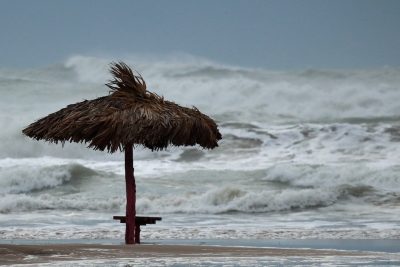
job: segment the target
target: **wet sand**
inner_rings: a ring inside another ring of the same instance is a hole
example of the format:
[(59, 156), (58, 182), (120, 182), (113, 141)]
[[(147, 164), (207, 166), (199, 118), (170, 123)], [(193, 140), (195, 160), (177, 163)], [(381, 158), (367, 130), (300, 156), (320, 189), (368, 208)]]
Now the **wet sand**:
[(337, 256), (346, 257), (353, 257), (372, 256), (376, 253), (370, 252), (342, 251), (334, 250), (304, 249), (270, 248), (227, 247), (209, 246), (173, 245), (112, 245), (90, 244), (63, 244), (41, 245), (22, 245), (0, 244), (0, 264), (7, 265), (16, 264), (49, 263), (55, 261), (75, 261), (92, 259), (107, 259), (152, 258), (173, 257), (182, 258), (189, 257), (202, 258), (211, 257), (215, 258), (220, 257), (247, 257), (251, 258), (266, 257), (333, 257)]

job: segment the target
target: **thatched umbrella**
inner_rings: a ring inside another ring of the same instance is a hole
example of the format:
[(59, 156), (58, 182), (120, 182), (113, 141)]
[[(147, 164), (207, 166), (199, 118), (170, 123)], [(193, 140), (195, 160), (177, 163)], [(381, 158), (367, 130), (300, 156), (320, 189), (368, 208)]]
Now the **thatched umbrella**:
[(217, 141), (222, 138), (215, 122), (196, 108), (186, 108), (165, 100), (157, 94), (147, 91), (145, 82), (140, 75), (135, 75), (124, 62), (111, 64), (111, 72), (114, 77), (107, 85), (111, 90), (109, 95), (72, 104), (35, 122), (23, 130), (24, 134), (35, 139), (58, 143), (72, 142), (87, 143), (91, 148), (112, 153), (118, 150), (125, 152), (125, 174), (127, 199), (126, 208), (126, 227), (125, 240), (127, 244), (135, 244), (136, 190), (133, 165), (133, 145), (142, 145), (152, 150), (164, 150), (168, 145), (183, 146), (192, 146), (197, 144), (204, 148), (211, 149), (218, 146)]

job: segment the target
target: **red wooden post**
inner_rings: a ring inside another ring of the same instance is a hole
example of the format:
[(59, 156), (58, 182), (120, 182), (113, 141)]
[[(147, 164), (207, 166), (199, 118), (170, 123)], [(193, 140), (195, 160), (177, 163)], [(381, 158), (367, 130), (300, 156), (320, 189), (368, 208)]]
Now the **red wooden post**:
[(136, 187), (134, 175), (133, 160), (133, 144), (129, 144), (125, 146), (125, 169), (126, 191), (126, 221), (125, 244), (136, 244), (135, 235), (136, 205)]

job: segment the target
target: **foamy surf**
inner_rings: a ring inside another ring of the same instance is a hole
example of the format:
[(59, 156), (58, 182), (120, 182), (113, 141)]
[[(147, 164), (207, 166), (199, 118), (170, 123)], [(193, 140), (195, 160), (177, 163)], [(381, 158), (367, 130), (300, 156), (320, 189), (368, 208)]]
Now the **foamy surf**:
[[(398, 156), (400, 152), (399, 98), (400, 77), (398, 69), (339, 71), (316, 70), (281, 72), (228, 66), (193, 57), (180, 58), (148, 59), (142, 57), (127, 59), (143, 76), (152, 90), (182, 105), (194, 105), (218, 120), (223, 136), (219, 149), (208, 151), (197, 148), (170, 148), (165, 151), (153, 152), (137, 147), (134, 154), (138, 191), (137, 211), (145, 215), (163, 215), (163, 222), (143, 234), (145, 238), (161, 239), (172, 238), (332, 238), (388, 238), (400, 235), (399, 211), (400, 188)], [(123, 154), (119, 153), (111, 154), (93, 151), (80, 144), (57, 145), (34, 141), (22, 136), (21, 129), (34, 120), (74, 102), (97, 97), (108, 93), (104, 84), (110, 77), (107, 71), (110, 59), (79, 56), (75, 56), (60, 64), (42, 69), (20, 70), (0, 70), (0, 126), (0, 237), (5, 238), (103, 238), (122, 237), (122, 226), (111, 220), (113, 215), (123, 214), (125, 202)]]

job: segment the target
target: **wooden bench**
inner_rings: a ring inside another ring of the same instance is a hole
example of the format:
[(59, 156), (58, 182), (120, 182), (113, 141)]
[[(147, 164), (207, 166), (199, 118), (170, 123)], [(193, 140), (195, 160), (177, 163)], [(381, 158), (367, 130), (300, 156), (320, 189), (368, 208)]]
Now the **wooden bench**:
[[(136, 216), (135, 223), (135, 235), (136, 243), (140, 244), (140, 227), (141, 225), (152, 224), (156, 224), (156, 221), (160, 221), (163, 219), (160, 217), (152, 217)], [(120, 220), (120, 223), (126, 223), (126, 216), (113, 216), (113, 219), (116, 220)]]

